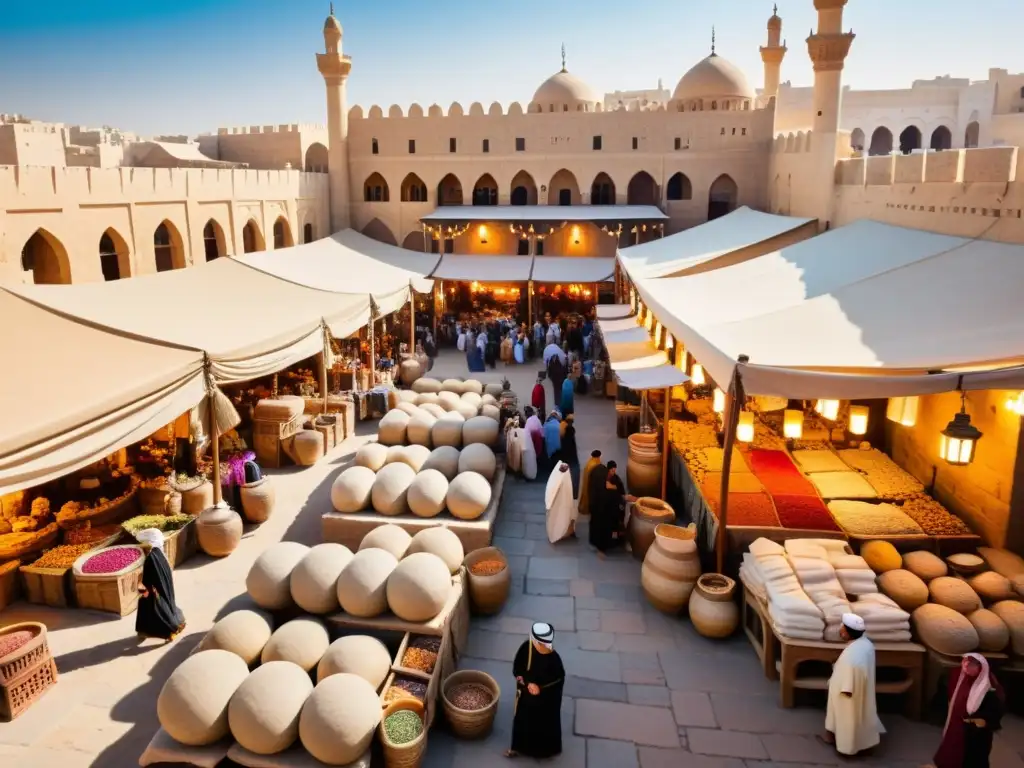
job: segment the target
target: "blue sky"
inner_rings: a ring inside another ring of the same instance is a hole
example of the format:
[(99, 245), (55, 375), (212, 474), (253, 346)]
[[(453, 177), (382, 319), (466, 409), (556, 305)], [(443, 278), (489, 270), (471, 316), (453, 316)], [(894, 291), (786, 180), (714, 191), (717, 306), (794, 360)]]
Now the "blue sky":
[[(0, 110), (69, 124), (110, 125), (144, 134), (198, 133), (226, 126), (326, 121), (323, 88), (313, 54), (323, 49), (322, 26), (329, 4), (320, 0), (50, 0), (27, 2), (9, 1), (0, 24)], [(654, 86), (660, 76), (669, 90), (689, 67), (709, 53), (711, 25), (717, 28), (718, 52), (742, 68), (756, 88), (763, 78), (758, 49), (764, 42), (771, 0), (520, 0), (510, 3), (491, 0), (338, 0), (335, 11), (345, 29), (344, 46), (355, 62), (349, 85), (349, 104), (412, 104), (528, 101), (541, 81), (559, 69), (560, 44), (567, 45), (569, 69), (600, 91)], [(844, 83), (859, 88), (892, 88), (944, 74), (982, 80), (991, 66), (1024, 72), (1024, 47), (1018, 41), (1024, 18), (1023, 0), (849, 0), (844, 23), (858, 34), (845, 70)], [(815, 23), (813, 0), (781, 0), (779, 9), (790, 51), (783, 65), (783, 80), (810, 85), (813, 76), (803, 40)]]

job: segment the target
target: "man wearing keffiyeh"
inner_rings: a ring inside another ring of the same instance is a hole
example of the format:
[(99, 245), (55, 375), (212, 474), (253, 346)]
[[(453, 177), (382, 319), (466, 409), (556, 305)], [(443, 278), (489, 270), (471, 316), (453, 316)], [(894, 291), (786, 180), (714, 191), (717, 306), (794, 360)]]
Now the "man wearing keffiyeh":
[(532, 625), (530, 637), (519, 649), (513, 663), (513, 672), (516, 682), (516, 694), (511, 746), (505, 754), (510, 757), (550, 758), (562, 752), (560, 714), (565, 675), (565, 670), (559, 655), (553, 648), (554, 632), (550, 624), (538, 622)]

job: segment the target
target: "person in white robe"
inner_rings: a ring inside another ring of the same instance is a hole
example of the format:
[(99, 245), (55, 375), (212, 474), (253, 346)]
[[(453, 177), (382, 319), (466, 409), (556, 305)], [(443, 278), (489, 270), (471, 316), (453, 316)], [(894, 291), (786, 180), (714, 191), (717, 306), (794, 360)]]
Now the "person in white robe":
[(548, 479), (545, 496), (546, 512), (546, 526), (548, 538), (552, 544), (565, 538), (575, 535), (575, 523), (578, 512), (574, 501), (571, 476), (568, 463), (560, 462)]
[(528, 480), (532, 480), (536, 479), (538, 470), (537, 457), (536, 451), (533, 439), (528, 428), (519, 429), (519, 442), (521, 454), (521, 471), (524, 477)]
[(834, 745), (839, 754), (852, 756), (877, 746), (885, 730), (877, 714), (875, 686), (876, 670), (875, 647), (865, 633), (865, 623), (862, 617), (852, 613), (842, 615), (841, 638), (851, 641), (836, 661), (829, 683), (825, 735), (819, 738), (827, 744)]

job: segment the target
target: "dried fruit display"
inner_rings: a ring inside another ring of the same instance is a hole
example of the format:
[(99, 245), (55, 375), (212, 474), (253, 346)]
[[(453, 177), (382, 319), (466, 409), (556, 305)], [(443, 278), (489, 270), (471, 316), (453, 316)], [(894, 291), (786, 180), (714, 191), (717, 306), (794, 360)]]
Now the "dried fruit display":
[(940, 503), (924, 493), (920, 493), (912, 496), (905, 501), (901, 508), (904, 513), (920, 526), (925, 533), (931, 535), (971, 535), (972, 531), (960, 518), (952, 514)]
[(32, 567), (56, 569), (69, 569), (80, 556), (92, 548), (92, 544), (85, 543), (83, 544), (66, 544), (55, 547), (49, 550), (41, 557), (32, 563)]
[(4, 576), (13, 571), (17, 570), (21, 565), (21, 560), (11, 560), (11, 561), (0, 563), (0, 577)]
[(148, 528), (153, 528), (165, 532), (177, 531), (195, 519), (192, 515), (181, 514), (177, 515), (142, 515), (131, 518), (120, 525), (130, 534), (134, 535)]
[(879, 497), (888, 500), (901, 500), (923, 493), (924, 487), (922, 483), (900, 467), (887, 455), (876, 449), (864, 450), (847, 449), (839, 451), (839, 455), (848, 466), (865, 474)]
[(93, 544), (109, 538), (117, 534), (121, 533), (122, 529), (119, 524), (114, 524), (95, 526), (87, 523), (80, 527), (65, 532), (64, 537), (64, 543), (72, 545), (79, 544)]
[(890, 503), (871, 504), (866, 502), (840, 500), (828, 502), (828, 509), (844, 531), (849, 534), (861, 536), (925, 535), (922, 529), (896, 506)]
[(121, 493), (114, 497), (100, 497), (94, 505), (83, 501), (69, 501), (62, 506), (56, 517), (58, 524), (65, 529), (71, 529), (93, 519), (100, 519), (105, 515), (115, 513), (121, 504), (137, 492), (141, 479), (136, 475), (116, 472), (112, 474), (115, 479), (120, 481)]

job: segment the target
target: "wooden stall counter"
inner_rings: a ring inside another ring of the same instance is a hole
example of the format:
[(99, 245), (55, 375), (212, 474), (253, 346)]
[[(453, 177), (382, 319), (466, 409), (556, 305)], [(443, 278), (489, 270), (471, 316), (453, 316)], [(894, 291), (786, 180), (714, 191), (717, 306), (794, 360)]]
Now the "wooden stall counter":
[[(827, 690), (829, 678), (825, 676), (800, 675), (800, 665), (811, 661), (834, 664), (846, 645), (821, 641), (791, 639), (777, 634), (768, 616), (766, 607), (744, 583), (742, 618), (744, 630), (760, 660), (767, 679), (780, 681), (780, 705), (791, 709), (795, 704), (796, 690)], [(925, 647), (915, 643), (875, 643), (877, 670), (898, 670), (900, 677), (896, 679), (884, 679), (876, 681), (876, 694), (904, 694), (904, 712), (910, 719), (920, 719), (925, 676)]]

